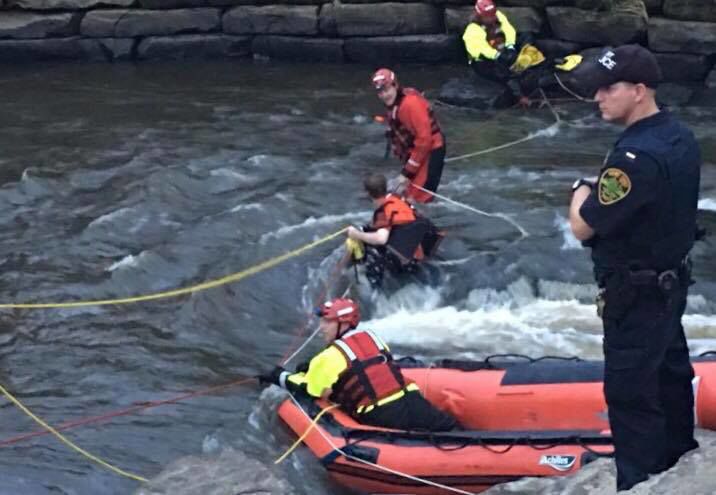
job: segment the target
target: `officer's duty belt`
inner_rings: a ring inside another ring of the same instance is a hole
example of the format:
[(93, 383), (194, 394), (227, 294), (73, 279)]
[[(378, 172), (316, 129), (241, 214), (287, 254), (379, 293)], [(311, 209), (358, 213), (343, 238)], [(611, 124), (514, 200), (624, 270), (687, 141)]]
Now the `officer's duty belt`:
[(690, 275), (690, 261), (687, 255), (681, 262), (678, 267), (660, 272), (651, 269), (635, 270), (628, 270), (628, 277), (631, 284), (635, 286), (656, 286), (661, 287), (669, 282), (682, 281)]

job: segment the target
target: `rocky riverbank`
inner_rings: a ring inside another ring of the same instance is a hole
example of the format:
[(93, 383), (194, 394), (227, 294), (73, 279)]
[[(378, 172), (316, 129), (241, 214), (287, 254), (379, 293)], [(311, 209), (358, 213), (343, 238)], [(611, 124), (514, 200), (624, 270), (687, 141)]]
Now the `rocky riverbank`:
[[(70, 59), (106, 61), (224, 57), (247, 57), (332, 62), (358, 62), (376, 64), (396, 62), (465, 62), (460, 35), (471, 14), (472, 0), (434, 0), (410, 3), (357, 0), (325, 3), (321, 0), (283, 0), (281, 4), (268, 4), (266, 0), (0, 0), (0, 62), (28, 62), (45, 59)], [(600, 45), (640, 42), (657, 52), (668, 81), (716, 85), (716, 74), (713, 70), (716, 53), (716, 3), (696, 0), (506, 0), (500, 5), (519, 30), (534, 33), (540, 47), (550, 55), (561, 55)]]

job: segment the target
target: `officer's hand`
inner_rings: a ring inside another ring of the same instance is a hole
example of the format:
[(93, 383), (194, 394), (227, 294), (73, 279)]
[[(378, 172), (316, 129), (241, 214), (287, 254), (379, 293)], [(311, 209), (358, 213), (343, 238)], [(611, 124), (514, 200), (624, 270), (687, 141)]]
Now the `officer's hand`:
[(260, 383), (264, 385), (276, 384), (280, 386), (280, 381), (279, 381), (281, 374), (286, 370), (280, 366), (276, 366), (270, 373), (266, 374), (262, 374), (257, 377)]

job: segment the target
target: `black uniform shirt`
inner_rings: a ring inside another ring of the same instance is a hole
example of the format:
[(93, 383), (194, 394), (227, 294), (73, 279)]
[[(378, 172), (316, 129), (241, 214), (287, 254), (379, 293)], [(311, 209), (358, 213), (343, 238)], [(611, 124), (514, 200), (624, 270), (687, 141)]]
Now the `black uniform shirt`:
[(625, 246), (658, 237), (660, 207), (659, 202), (668, 184), (656, 159), (643, 150), (649, 147), (646, 143), (656, 128), (670, 124), (673, 118), (668, 112), (663, 111), (649, 117), (639, 120), (624, 130), (602, 167), (595, 187), (580, 209), (580, 214), (587, 224), (595, 230), (595, 236), (584, 244), (594, 248), (592, 254), (596, 267), (609, 267), (633, 261), (639, 253), (625, 252)]

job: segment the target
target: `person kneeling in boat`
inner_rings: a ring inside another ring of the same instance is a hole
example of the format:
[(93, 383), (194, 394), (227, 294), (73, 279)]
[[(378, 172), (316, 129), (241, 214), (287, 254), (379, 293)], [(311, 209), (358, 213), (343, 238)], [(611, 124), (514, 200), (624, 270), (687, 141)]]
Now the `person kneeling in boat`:
[(263, 382), (274, 383), (292, 392), (303, 392), (313, 397), (328, 399), (337, 404), (361, 424), (406, 430), (448, 431), (459, 426), (454, 418), (438, 409), (425, 399), (416, 384), (404, 378), (399, 368), (394, 362), (388, 346), (372, 331), (356, 329), (360, 319), (359, 307), (352, 299), (340, 298), (328, 302), (315, 311), (321, 318), (319, 327), (324, 340), (330, 345), (311, 359), (307, 366), (298, 366), (304, 370), (293, 373), (276, 366), (270, 375), (258, 377)]
[(351, 254), (354, 262), (366, 262), (366, 275), (372, 287), (381, 287), (386, 269), (393, 274), (415, 272), (418, 262), (434, 254), (443, 236), (429, 219), (419, 215), (408, 202), (396, 195), (387, 192), (387, 180), (384, 175), (376, 173), (365, 177), (364, 187), (376, 208), (373, 215), (372, 222), (361, 230), (350, 225), (347, 230), (347, 247)]

